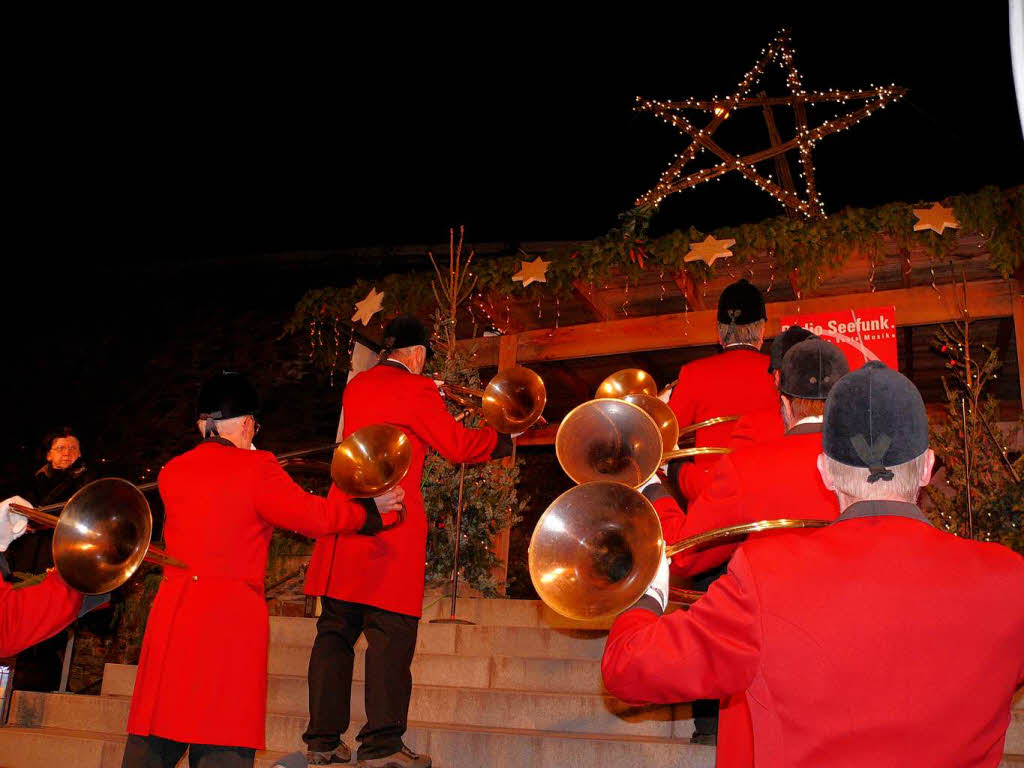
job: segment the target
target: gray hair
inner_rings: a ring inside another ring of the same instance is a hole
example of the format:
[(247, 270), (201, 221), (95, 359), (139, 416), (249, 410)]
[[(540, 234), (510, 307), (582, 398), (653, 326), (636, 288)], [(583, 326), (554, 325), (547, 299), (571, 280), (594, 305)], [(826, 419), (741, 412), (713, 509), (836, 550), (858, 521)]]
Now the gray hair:
[(722, 345), (733, 344), (748, 344), (759, 348), (763, 341), (765, 323), (763, 319), (748, 324), (736, 325), (717, 323), (718, 334)]
[(888, 481), (880, 479), (873, 483), (868, 483), (869, 469), (843, 464), (824, 454), (824, 465), (835, 489), (856, 500), (868, 500), (897, 497), (908, 503), (916, 503), (921, 489), (920, 482), (929, 452), (926, 451), (919, 456), (909, 461), (886, 468), (894, 474), (892, 480)]

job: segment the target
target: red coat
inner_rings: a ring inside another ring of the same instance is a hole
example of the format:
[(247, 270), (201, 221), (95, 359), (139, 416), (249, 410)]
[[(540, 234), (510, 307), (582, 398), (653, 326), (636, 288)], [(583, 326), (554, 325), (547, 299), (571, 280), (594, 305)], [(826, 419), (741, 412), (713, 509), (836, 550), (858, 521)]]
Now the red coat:
[(847, 509), (838, 522), (827, 528), (778, 533), (744, 545), (732, 559), (728, 570), (691, 609), (659, 617), (660, 607), (649, 597), (615, 620), (601, 665), (609, 692), (630, 703), (668, 703), (743, 693), (751, 709), (756, 768), (853, 768), (893, 766), (904, 768), (959, 768), (1000, 764), (1014, 690), (1024, 684), (1024, 558), (1001, 545), (963, 540), (933, 528), (914, 505), (864, 501)]
[(364, 525), (366, 514), (361, 506), (336, 493), (329, 500), (308, 493), (292, 481), (269, 452), (243, 450), (220, 441), (207, 441), (170, 461), (159, 474), (159, 488), (165, 507), (166, 553), (188, 564), (187, 570), (167, 568), (149, 615), (129, 717), (129, 734), (154, 735), (178, 741), (262, 749), (264, 745), (269, 624), (264, 592), (264, 579), (268, 546), (275, 526), (285, 528), (313, 537), (337, 530), (355, 530)]
[(388, 423), (401, 428), (410, 439), (412, 447), (412, 465), (401, 485), (405, 491), (406, 520), (396, 527), (372, 537), (345, 535), (324, 537), (316, 542), (305, 585), (305, 593), (369, 605), (410, 616), (421, 616), (423, 602), (427, 524), (421, 492), (423, 462), (430, 447), (452, 463), (486, 461), (497, 444), (497, 433), (491, 428), (467, 429), (449, 415), (434, 382), (426, 376), (412, 374), (401, 364), (387, 361), (359, 374), (348, 383), (343, 396), (345, 437), (361, 427), (378, 423)]
[[(715, 417), (745, 414), (763, 409), (778, 408), (780, 399), (772, 377), (767, 371), (769, 358), (749, 346), (730, 348), (717, 355), (693, 361), (681, 367), (678, 380), (669, 402), (681, 428)], [(707, 473), (720, 457), (716, 455), (696, 456), (694, 462), (684, 462), (678, 478), (680, 490), (687, 500), (696, 499), (708, 478)], [(696, 441), (698, 447), (730, 447), (730, 437), (737, 422), (726, 422), (697, 430)]]
[(785, 435), (785, 427), (781, 414), (780, 403), (776, 403), (776, 407), (744, 414), (736, 423), (731, 435), (729, 447), (735, 450), (759, 443), (777, 439)]
[(82, 594), (69, 587), (54, 570), (38, 585), (15, 590), (9, 583), (0, 579), (0, 658), (14, 656), (26, 648), (51, 637), (70, 624), (79, 613), (82, 603)]
[[(689, 505), (684, 515), (671, 497), (666, 496), (654, 502), (662, 523), (664, 539), (669, 544), (710, 530), (768, 519), (791, 518), (835, 520), (839, 514), (838, 502), (834, 493), (825, 488), (816, 465), (818, 455), (822, 452), (821, 424), (800, 424), (778, 439), (743, 448), (723, 457), (710, 472), (711, 478), (699, 497)], [(681, 553), (673, 557), (673, 573), (692, 576), (723, 565), (739, 547), (742, 541), (732, 541)]]

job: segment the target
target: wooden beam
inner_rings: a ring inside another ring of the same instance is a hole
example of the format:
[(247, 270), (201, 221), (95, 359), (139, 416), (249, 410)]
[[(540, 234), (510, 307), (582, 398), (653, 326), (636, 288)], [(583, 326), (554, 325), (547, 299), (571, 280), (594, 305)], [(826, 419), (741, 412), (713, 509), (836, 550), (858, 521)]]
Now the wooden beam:
[(606, 321), (610, 319), (610, 314), (607, 308), (598, 303), (595, 299), (592, 291), (578, 280), (573, 282), (573, 288), (576, 295), (592, 312), (599, 321)]
[[(763, 114), (769, 134), (771, 146), (776, 147), (782, 142), (775, 122), (772, 108), (767, 102), (767, 94), (763, 89), (758, 95), (763, 107)], [(775, 167), (783, 187), (789, 192), (796, 193), (796, 189), (789, 164), (787, 155), (783, 153), (774, 158)], [(795, 216), (795, 211), (787, 208), (788, 215)]]
[[(539, 329), (518, 334), (517, 360), (521, 364), (684, 347), (718, 344), (715, 309), (685, 313), (645, 316), (551, 329)], [(766, 338), (780, 333), (780, 316), (796, 314), (797, 305), (804, 314), (896, 305), (897, 327), (942, 323), (959, 318), (951, 284), (934, 289), (930, 286), (853, 294), (807, 298), (800, 301), (775, 302), (767, 304)], [(1016, 281), (991, 280), (968, 283), (969, 303), (973, 319), (1015, 316), (1018, 339), (1024, 337), (1024, 308), (1017, 310), (1013, 297), (1019, 297)], [(498, 339), (487, 338), (478, 340), (478, 353), (474, 363), (481, 367), (498, 364)]]
[[(505, 584), (507, 579), (510, 544), (510, 529), (506, 528), (498, 532), (491, 543), (491, 549), (501, 562), (493, 571), (493, 575), (500, 586), (498, 590), (500, 594), (505, 594)], [(518, 346), (519, 337), (513, 334), (499, 337), (498, 367), (499, 371), (513, 367), (517, 364)], [(511, 466), (512, 457), (503, 458), (504, 466)]]
[(1014, 330), (1020, 387), (1022, 399), (1022, 407), (1024, 407), (1024, 297), (1021, 293), (1020, 283), (1011, 280), (1014, 289), (1013, 304), (1013, 310)]

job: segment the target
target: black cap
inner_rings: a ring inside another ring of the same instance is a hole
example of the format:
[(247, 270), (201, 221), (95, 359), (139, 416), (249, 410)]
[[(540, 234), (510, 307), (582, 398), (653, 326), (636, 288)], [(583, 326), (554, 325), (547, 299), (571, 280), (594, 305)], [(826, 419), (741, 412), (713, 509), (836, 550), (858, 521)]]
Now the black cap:
[(773, 340), (770, 352), (770, 364), (768, 370), (769, 374), (781, 369), (783, 359), (788, 351), (797, 344), (809, 338), (816, 338), (814, 334), (802, 327), (793, 325)]
[(797, 343), (785, 354), (780, 371), (779, 391), (786, 396), (814, 400), (825, 400), (833, 387), (849, 370), (846, 358), (836, 345), (815, 337)]
[(197, 419), (202, 420), (211, 419), (218, 420), (229, 419), (247, 415), (255, 415), (260, 407), (257, 392), (242, 374), (234, 372), (224, 372), (208, 381), (201, 389), (197, 404)]
[(924, 403), (918, 390), (909, 379), (878, 361), (870, 361), (859, 369), (843, 377), (833, 388), (826, 401), (823, 432), (823, 452), (833, 460), (849, 466), (871, 469), (868, 481), (891, 480), (894, 474), (886, 468), (914, 460), (928, 449), (928, 424)]
[(392, 319), (388, 324), (384, 332), (383, 351), (389, 352), (398, 349), (416, 346), (424, 346), (426, 350), (426, 356), (429, 360), (433, 355), (428, 333), (419, 319), (409, 314)]
[(744, 325), (766, 319), (766, 315), (764, 299), (757, 287), (751, 284), (746, 279), (742, 279), (725, 287), (719, 299), (717, 319), (719, 323), (728, 324)]

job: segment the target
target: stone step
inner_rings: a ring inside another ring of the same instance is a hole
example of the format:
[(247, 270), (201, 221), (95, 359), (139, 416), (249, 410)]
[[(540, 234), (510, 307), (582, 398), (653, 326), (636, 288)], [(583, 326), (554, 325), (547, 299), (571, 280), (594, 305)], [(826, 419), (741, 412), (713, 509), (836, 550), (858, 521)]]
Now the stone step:
[[(502, 627), (498, 626), (435, 624), (421, 623), (418, 628), (417, 651), (421, 653), (444, 653), (471, 656), (510, 655), (536, 658), (599, 659), (603, 651), (607, 632), (603, 630), (541, 627)], [(316, 619), (274, 616), (270, 618), (270, 646), (312, 646), (316, 635)], [(357, 647), (365, 647), (365, 639), (361, 638)]]
[[(599, 660), (557, 659), (542, 658), (536, 659), (507, 656), (463, 656), (447, 654), (420, 654), (414, 657), (412, 668), (413, 679), (416, 684), (425, 685), (568, 693), (604, 693)], [(310, 648), (275, 646), (270, 649), (268, 661), (268, 674), (301, 677), (307, 676)], [(132, 665), (106, 664), (100, 694), (131, 696), (137, 667)], [(360, 648), (355, 655), (354, 680), (365, 681), (365, 652)]]
[[(414, 685), (408, 719), (422, 723), (467, 725), (484, 728), (505, 728), (585, 734), (638, 736), (664, 738), (689, 738), (693, 730), (691, 709), (688, 704), (633, 707), (610, 696), (587, 694), (567, 694), (456, 688)], [(111, 733), (125, 733), (130, 699), (118, 696), (79, 696), (18, 691), (13, 698), (10, 722), (17, 725), (74, 728)], [(303, 730), (308, 709), (305, 677), (274, 676), (268, 680), (268, 712), (274, 715), (291, 715), (303, 721), (297, 731)], [(365, 719), (364, 684), (353, 683), (351, 714), (354, 719)], [(291, 744), (268, 741), (269, 747), (289, 749)]]
[[(525, 600), (470, 598), (461, 598), (457, 601), (456, 615), (459, 619), (468, 620), (479, 626), (525, 627), (539, 627), (573, 629), (601, 629), (606, 630), (610, 627), (614, 617), (591, 622), (569, 619), (555, 612), (539, 600)], [(425, 601), (421, 623), (427, 623), (433, 619), (445, 619), (450, 617), (451, 607), (450, 597), (439, 600)]]
[[(675, 768), (713, 768), (715, 748), (690, 745), (676, 740), (588, 737), (554, 733), (500, 729), (489, 730), (410, 723), (405, 742), (413, 749), (430, 754), (436, 768), (533, 768), (593, 768), (597, 766), (615, 765), (619, 768), (645, 768), (649, 766), (671, 766)], [(59, 765), (80, 768), (119, 768), (125, 736), (67, 729), (10, 727), (0, 729), (0, 748), (5, 768), (55, 768)], [(261, 752), (257, 754), (256, 768), (269, 768), (284, 752)]]

